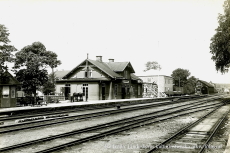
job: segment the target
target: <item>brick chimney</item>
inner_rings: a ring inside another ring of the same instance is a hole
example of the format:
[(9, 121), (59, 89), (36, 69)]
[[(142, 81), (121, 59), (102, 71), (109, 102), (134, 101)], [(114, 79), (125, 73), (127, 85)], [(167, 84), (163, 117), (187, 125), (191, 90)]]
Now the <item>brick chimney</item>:
[(96, 56), (96, 61), (102, 62), (102, 56)]
[(109, 62), (114, 62), (114, 59), (109, 59)]

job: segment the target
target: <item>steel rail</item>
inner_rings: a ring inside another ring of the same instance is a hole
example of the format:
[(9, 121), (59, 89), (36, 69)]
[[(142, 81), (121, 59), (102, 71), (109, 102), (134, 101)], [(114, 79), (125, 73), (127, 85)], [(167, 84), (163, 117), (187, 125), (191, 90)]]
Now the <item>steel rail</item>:
[[(143, 123), (143, 121), (143, 120), (136, 122), (129, 125), (127, 125), (120, 127), (116, 129), (114, 129), (104, 132), (91, 136), (77, 140), (70, 142), (57, 146), (43, 150), (36, 152), (37, 153), (45, 153), (52, 152), (68, 147), (78, 144), (80, 144), (88, 141), (97, 139), (106, 136), (118, 133), (123, 131), (130, 130), (130, 129), (140, 127), (140, 125), (137, 125)], [(144, 125), (146, 125), (154, 123), (161, 121), (167, 120), (178, 116), (181, 116), (196, 112), (208, 109), (206, 107), (205, 109), (197, 110), (196, 110), (192, 112), (188, 112), (174, 116), (169, 116), (171, 117), (166, 118), (156, 121), (150, 122), (148, 123), (144, 123)], [(214, 108), (214, 106), (213, 106), (209, 108)], [(222, 106), (221, 104), (218, 108)], [(215, 108), (214, 112), (216, 110)], [(146, 122), (146, 120), (144, 121), (145, 122)]]
[[(152, 104), (143, 106), (138, 106), (126, 108), (118, 110), (114, 110), (99, 112), (89, 114), (85, 114), (73, 116), (64, 117), (58, 118), (54, 118), (46, 120), (32, 121), (32, 122), (17, 124), (4, 126), (0, 126), (0, 131), (1, 129), (0, 134), (4, 134), (9, 132), (13, 132), (21, 130), (23, 130), (27, 129), (40, 127), (45, 126), (56, 124), (59, 124), (67, 122), (76, 121), (74, 120), (79, 120), (96, 117), (110, 115), (125, 112), (131, 111), (148, 108), (156, 106), (161, 106), (165, 104), (166, 103), (161, 103), (160, 105), (156, 104)], [(26, 127), (19, 127), (17, 126), (21, 126), (37, 123), (49, 122), (50, 121), (54, 121), (56, 122), (53, 122), (44, 124), (34, 125)], [(207, 100), (201, 100), (197, 102), (195, 103), (199, 103)], [(8, 129), (12, 127), (17, 127), (19, 128), (12, 129)], [(167, 105), (172, 104), (171, 102), (168, 102)], [(58, 119), (63, 121), (55, 121), (57, 120)], [(2, 129), (7, 129), (5, 130), (1, 130)], [(63, 120), (64, 118), (66, 120)], [(208, 100), (210, 100), (209, 98)], [(185, 105), (187, 105), (186, 103)], [(212, 99), (213, 101), (213, 98)]]
[[(92, 107), (86, 107), (80, 108), (82, 107), (76, 108), (75, 107), (73, 111), (72, 109), (66, 110), (57, 110), (57, 112), (48, 112), (40, 113), (40, 112), (36, 114), (37, 116), (46, 115), (52, 115), (54, 114), (65, 113), (78, 111), (91, 110), (98, 109), (111, 108), (115, 107), (115, 103), (113, 107), (113, 105), (103, 105), (103, 106), (101, 105), (93, 104)], [(12, 116), (4, 117), (0, 117), (0, 121), (16, 119), (18, 119), (22, 117), (34, 117), (34, 114), (23, 114), (25, 115), (21, 114), (23, 115)], [(142, 102), (127, 103), (122, 103), (124, 104), (119, 103), (119, 105), (123, 106), (127, 106), (134, 105), (134, 103), (135, 103), (135, 105), (141, 104), (152, 103), (154, 103), (152, 102), (146, 101), (148, 102)], [(154, 102), (162, 102), (162, 100), (168, 100), (173, 98), (165, 98), (163, 99), (153, 99), (155, 100)], [(204, 97), (200, 97), (198, 98), (202, 98)]]
[[(15, 126), (28, 124), (40, 122), (45, 122), (48, 120), (40, 120), (38, 121), (33, 121), (25, 123), (22, 123), (14, 125), (4, 126), (0, 126), (0, 129), (5, 128), (11, 127)], [(161, 106), (166, 104), (167, 105), (174, 104), (175, 103), (179, 103), (177, 102), (164, 102), (166, 103), (155, 104), (157, 103), (146, 105), (145, 106), (153, 105), (156, 106)], [(197, 102), (208, 100), (211, 100), (218, 99), (218, 97), (213, 97), (215, 98), (203, 99)], [(141, 107), (139, 106), (135, 106), (133, 107), (128, 107), (130, 108)], [(68, 116), (70, 117), (64, 117), (67, 118), (73, 118), (73, 116)], [(51, 120), (56, 120), (54, 119), (48, 119)], [(127, 109), (129, 108), (125, 108), (123, 110)], [(100, 113), (101, 112), (97, 112), (95, 113)], [(87, 115), (89, 114), (85, 114), (83, 115)], [(77, 115), (75, 116), (79, 116), (81, 115)], [(110, 110), (108, 111), (107, 112), (111, 111)], [(106, 112), (106, 111), (102, 111), (105, 112)], [(93, 114), (94, 114), (94, 113), (90, 113)]]
[[(78, 111), (91, 110), (98, 109), (111, 108), (115, 107), (115, 103), (113, 107), (113, 105), (105, 105), (101, 106), (96, 104), (95, 105), (91, 105), (94, 107), (80, 108), (76, 108), (73, 110), (70, 109), (66, 111), (67, 110), (61, 110), (57, 112), (51, 112), (37, 113), (36, 116), (47, 115), (51, 115), (55, 114), (66, 113)], [(14, 119), (18, 119), (24, 117), (24, 118), (27, 117), (27, 118), (30, 117), (34, 117), (34, 114), (30, 115), (32, 114), (26, 115), (27, 114), (23, 115), (12, 116), (4, 117), (0, 117), (0, 121), (10, 120)], [(196, 95), (192, 96), (187, 96), (177, 97), (184, 100), (186, 100), (190, 98), (191, 99), (199, 99), (206, 98), (206, 96)], [(127, 106), (134, 105), (134, 104), (135, 103), (135, 105), (141, 104), (151, 103), (149, 101), (145, 102), (141, 102), (127, 103), (120, 104), (119, 102), (119, 105), (123, 106)], [(166, 98), (156, 99), (152, 99), (155, 101), (151, 102), (152, 103), (161, 102), (165, 100), (170, 100), (176, 98), (174, 97), (168, 97)], [(216, 97), (215, 94), (214, 96), (210, 96), (212, 97)]]
[[(105, 105), (101, 106), (101, 105), (94, 104), (90, 107), (84, 107), (82, 108), (80, 107), (72, 109), (69, 108), (68, 110), (58, 110), (55, 112), (49, 112), (39, 113), (41, 112), (34, 114), (28, 114), (13, 116), (4, 117), (0, 117), (0, 121), (10, 120), (23, 118), (34, 117), (39, 116), (50, 115), (64, 113), (74, 112), (81, 111), (91, 110), (100, 109), (112, 108), (116, 106), (110, 105)], [(154, 103), (152, 102), (140, 102), (138, 103), (132, 104), (130, 103), (120, 104), (118, 105), (124, 106), (139, 105), (139, 104)]]
[[(145, 116), (152, 115), (158, 113), (162, 113), (162, 110), (161, 110), (154, 112), (137, 116), (132, 117), (119, 120), (95, 126), (69, 132), (53, 136), (48, 137), (35, 140), (23, 143), (17, 145), (9, 146), (4, 148), (0, 148), (0, 151), (4, 151), (12, 149), (29, 145), (36, 143), (47, 141), (63, 137), (69, 136), (74, 134), (78, 134), (84, 132), (88, 132), (93, 130), (97, 130), (100, 128), (105, 127), (109, 127), (117, 125), (129, 123), (131, 119), (132, 123), (134, 121), (138, 121), (142, 118), (139, 117), (143, 117), (143, 119), (148, 120), (154, 118), (161, 117), (166, 115), (170, 115), (178, 112), (187, 111), (188, 108), (191, 109), (203, 108), (204, 106), (194, 107), (201, 104), (197, 104), (195, 105), (178, 110), (175, 110), (169, 113), (165, 113), (158, 115), (160, 114), (153, 116), (147, 117)], [(175, 107), (163, 110), (164, 111), (171, 110), (173, 109), (182, 107), (183, 106), (178, 107), (177, 106)], [(209, 105), (207, 105), (204, 107), (212, 106), (216, 106), (212, 104)], [(215, 104), (218, 105), (220, 104)], [(186, 105), (182, 105), (184, 106)]]
[(207, 148), (208, 144), (211, 140), (217, 131), (220, 127), (220, 126), (226, 118), (228, 115), (228, 114), (230, 111), (228, 111), (228, 112), (224, 114), (221, 120), (219, 120), (219, 122), (215, 125), (214, 129), (211, 134), (202, 146), (202, 147), (199, 151), (198, 153), (200, 153), (205, 152), (203, 151)]
[(152, 152), (157, 150), (162, 147), (159, 146), (162, 146), (169, 142), (176, 137), (184, 133), (189, 129), (193, 127), (202, 121), (208, 116), (212, 114), (218, 109), (222, 106), (225, 104), (223, 104), (221, 105), (215, 109), (215, 110), (208, 113), (196, 121), (191, 124), (188, 125), (183, 128), (176, 133), (171, 136), (167, 139), (161, 143), (157, 145), (147, 152), (148, 153), (152, 153)]
[[(143, 109), (145, 108), (157, 106), (161, 106), (166, 104), (168, 105), (173, 103), (169, 102), (166, 102), (168, 103), (163, 103), (159, 105), (157, 104), (151, 104), (142, 106), (138, 106), (130, 107), (119, 110), (111, 110), (98, 112), (87, 114), (75, 115), (66, 117), (58, 118), (59, 119), (63, 119), (74, 118), (78, 117), (78, 118), (87, 116), (88, 115), (92, 116), (97, 115), (101, 113), (106, 113), (117, 112), (121, 112), (125, 110), (129, 110), (131, 109), (136, 110), (137, 108), (139, 109), (143, 108)], [(53, 118), (49, 119), (43, 120), (34, 121), (23, 123), (16, 124), (12, 125), (0, 126), (0, 130), (6, 128), (17, 126), (31, 124), (42, 122), (45, 122), (53, 120), (57, 120), (57, 118)], [(0, 133), (2, 133), (1, 130)], [(74, 120), (76, 120), (75, 118)]]
[[(101, 106), (103, 105), (92, 104), (92, 106), (90, 107), (80, 107), (72, 109), (69, 108), (68, 110), (58, 110), (55, 112), (49, 112), (39, 113), (41, 112), (34, 114), (24, 114), (20, 115), (20, 114), (16, 116), (0, 117), (0, 121), (16, 119), (25, 118), (31, 117), (35, 117), (35, 115), (38, 116), (51, 115), (55, 114), (66, 113), (79, 111), (92, 110), (97, 109), (112, 108), (116, 106), (110, 105), (105, 105)], [(132, 103), (128, 103), (120, 104), (118, 105), (125, 106), (138, 105), (140, 104), (152, 103), (154, 102), (149, 102), (149, 101), (147, 102), (138, 102), (134, 104)], [(161, 101), (153, 101), (156, 102), (163, 102)]]

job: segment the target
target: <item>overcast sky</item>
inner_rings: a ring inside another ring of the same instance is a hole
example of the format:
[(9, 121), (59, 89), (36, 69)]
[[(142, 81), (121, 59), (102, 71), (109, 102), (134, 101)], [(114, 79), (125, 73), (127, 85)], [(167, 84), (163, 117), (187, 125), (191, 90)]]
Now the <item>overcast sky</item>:
[[(4, 24), (9, 29), (11, 43), (19, 50), (25, 46), (30, 45), (35, 41), (39, 41), (45, 45), (48, 50), (56, 52), (62, 63), (57, 69), (60, 70), (70, 70), (87, 58), (87, 53), (89, 53), (89, 59), (95, 59), (97, 55), (103, 56), (103, 61), (107, 61), (111, 58), (118, 62), (130, 61), (137, 75), (171, 75), (173, 70), (179, 68), (188, 69), (192, 76), (208, 82), (221, 83), (230, 83), (230, 72), (223, 75), (215, 70), (215, 63), (211, 60), (211, 56), (209, 47), (211, 37), (215, 34), (215, 30), (218, 25), (217, 18), (219, 13), (223, 13), (223, 6), (224, 0), (0, 0), (0, 24)], [(152, 70), (148, 72), (143, 72), (146, 61), (157, 61), (162, 67), (161, 71)]]

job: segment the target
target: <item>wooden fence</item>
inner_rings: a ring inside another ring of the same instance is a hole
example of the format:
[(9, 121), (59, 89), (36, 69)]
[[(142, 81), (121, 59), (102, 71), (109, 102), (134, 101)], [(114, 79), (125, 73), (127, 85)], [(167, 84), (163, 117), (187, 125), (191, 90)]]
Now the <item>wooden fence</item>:
[(48, 102), (49, 103), (55, 103), (60, 101), (64, 101), (65, 100), (65, 96), (61, 96), (51, 95), (44, 95), (44, 101)]

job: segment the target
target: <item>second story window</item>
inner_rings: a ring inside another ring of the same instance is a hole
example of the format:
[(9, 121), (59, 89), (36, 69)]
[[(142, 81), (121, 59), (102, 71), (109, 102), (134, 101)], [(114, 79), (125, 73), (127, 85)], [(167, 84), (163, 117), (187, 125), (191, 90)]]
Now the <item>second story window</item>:
[(92, 77), (92, 70), (88, 70), (88, 72), (86, 69), (85, 73), (85, 77), (89, 78)]
[(124, 78), (127, 79), (128, 79), (128, 71), (126, 69), (124, 72)]

